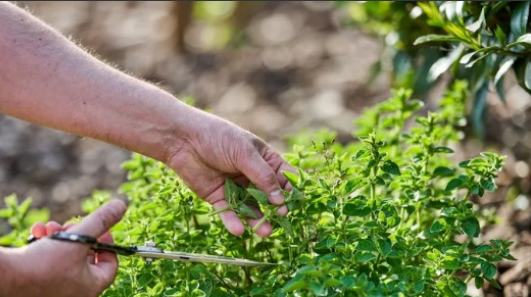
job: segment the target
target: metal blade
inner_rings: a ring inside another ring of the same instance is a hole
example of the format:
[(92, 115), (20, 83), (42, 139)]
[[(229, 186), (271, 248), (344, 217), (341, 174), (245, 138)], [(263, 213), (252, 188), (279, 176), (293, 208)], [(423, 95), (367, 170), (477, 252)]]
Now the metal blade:
[(148, 252), (143, 251), (135, 253), (135, 255), (146, 258), (168, 259), (173, 260), (186, 261), (190, 262), (213, 263), (234, 265), (245, 266), (276, 266), (277, 264), (262, 262), (253, 261), (244, 259), (240, 259), (227, 257), (210, 255), (179, 252)]

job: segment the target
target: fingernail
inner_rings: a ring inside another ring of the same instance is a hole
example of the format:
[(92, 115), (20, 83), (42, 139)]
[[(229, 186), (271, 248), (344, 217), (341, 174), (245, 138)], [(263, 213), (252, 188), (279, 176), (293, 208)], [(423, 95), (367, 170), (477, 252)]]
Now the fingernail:
[(284, 203), (284, 197), (281, 190), (278, 190), (271, 192), (270, 197), (271, 203), (278, 205)]

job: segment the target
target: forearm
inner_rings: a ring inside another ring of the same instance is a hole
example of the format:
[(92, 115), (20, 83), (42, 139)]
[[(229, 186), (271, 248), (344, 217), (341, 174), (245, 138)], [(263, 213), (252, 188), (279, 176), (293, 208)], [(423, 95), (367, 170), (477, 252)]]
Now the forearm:
[(0, 112), (32, 122), (72, 133), (105, 141), (146, 155), (166, 162), (169, 153), (168, 149), (175, 146), (178, 137), (186, 131), (196, 110), (187, 106), (169, 94), (152, 85), (139, 80), (114, 69), (91, 56), (49, 27), (15, 6), (5, 2), (0, 2)]

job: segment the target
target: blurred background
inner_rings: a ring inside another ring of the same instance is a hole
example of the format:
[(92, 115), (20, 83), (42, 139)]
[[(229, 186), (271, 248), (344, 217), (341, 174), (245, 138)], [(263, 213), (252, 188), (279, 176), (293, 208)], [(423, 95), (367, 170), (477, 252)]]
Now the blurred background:
[[(295, 132), (328, 128), (338, 132), (338, 141), (353, 141), (354, 121), (364, 108), (386, 99), (392, 86), (409, 84), (396, 78), (407, 64), (411, 73), (418, 76), (427, 76), (426, 69), (414, 68), (413, 57), (397, 56), (397, 49), (405, 46), (397, 43), (397, 26), (413, 37), (422, 33), (423, 28), (403, 21), (418, 13), (414, 4), (405, 2), (397, 9), (387, 2), (373, 2), (263, 1), (227, 1), (219, 2), (197, 1), (162, 2), (134, 1), (16, 2), (108, 63), (157, 84), (182, 99), (193, 98), (196, 105), (234, 122), (260, 136), (280, 151), (286, 151), (285, 138)], [(37, 126), (0, 114), (0, 196), (16, 193), (20, 198), (33, 197), (35, 207), (50, 207), (52, 218), (61, 221), (81, 213), (80, 201), (95, 189), (116, 190), (126, 177), (119, 165), (130, 157), (130, 152), (96, 141)], [(489, 113), (485, 125), (486, 136), (480, 142), (470, 130), (455, 157), (460, 160), (486, 149), (492, 149), (508, 156), (506, 169), (498, 180), (501, 185), (516, 186), (522, 204), (527, 209), (530, 186), (529, 171), (531, 139), (530, 129), (531, 125), (529, 95), (514, 83), (514, 78), (509, 76), (506, 85), (506, 105), (497, 99), (494, 91), (488, 94)], [(445, 75), (428, 87), (415, 83), (416, 96), (426, 101), (428, 110), (444, 90)], [(504, 201), (508, 188), (486, 202)]]

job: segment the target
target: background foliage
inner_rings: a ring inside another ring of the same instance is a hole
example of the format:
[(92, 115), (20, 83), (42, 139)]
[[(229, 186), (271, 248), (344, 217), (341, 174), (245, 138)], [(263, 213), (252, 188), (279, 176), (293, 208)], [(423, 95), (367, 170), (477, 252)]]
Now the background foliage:
[[(528, 32), (529, 28), (529, 13), (530, 3), (526, 1), (424, 1), (414, 2), (408, 1), (398, 2), (370, 1), (362, 4), (351, 2), (339, 2), (340, 5), (348, 5), (352, 18), (352, 22), (357, 24), (366, 23), (365, 27), (368, 31), (384, 36), (392, 56), (393, 79), (396, 85), (412, 87), (417, 93), (425, 93), (448, 69), (454, 79), (467, 79), (473, 99), (472, 116), (474, 127), (480, 136), (484, 135), (483, 117), (485, 112), (488, 91), (496, 91), (501, 100), (505, 100), (504, 87), (504, 79), (508, 70), (514, 71), (519, 85), (528, 92), (531, 92), (531, 68), (529, 58), (531, 54), (531, 36)], [(375, 72), (383, 67), (380, 61), (374, 67)]]

